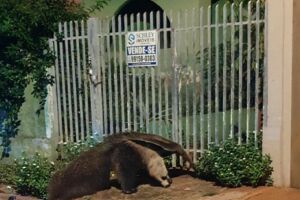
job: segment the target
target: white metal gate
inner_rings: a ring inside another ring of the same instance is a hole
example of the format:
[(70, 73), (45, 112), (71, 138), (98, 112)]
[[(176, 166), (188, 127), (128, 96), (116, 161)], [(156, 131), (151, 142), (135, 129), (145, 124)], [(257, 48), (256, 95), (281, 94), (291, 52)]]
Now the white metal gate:
[[(194, 153), (194, 159), (213, 142), (218, 143), (230, 137), (236, 138), (239, 143), (248, 142), (253, 139), (257, 144), (262, 121), (264, 89), (265, 43), (265, 12), (264, 5), (258, 1), (254, 4), (250, 2), (246, 5), (227, 5), (174, 12), (170, 11), (165, 13), (156, 12), (126, 15), (103, 19), (92, 19), (80, 22), (76, 21), (59, 23), (59, 33), (49, 43), (56, 55), (54, 72), (56, 83), (54, 89), (56, 106), (55, 111), (57, 130), (61, 142), (82, 140), (87, 136), (92, 135), (100, 137), (113, 133), (123, 131), (139, 131), (158, 134), (178, 142)], [(125, 36), (127, 32), (141, 30), (157, 30), (159, 37), (159, 67), (127, 68), (125, 60)]]

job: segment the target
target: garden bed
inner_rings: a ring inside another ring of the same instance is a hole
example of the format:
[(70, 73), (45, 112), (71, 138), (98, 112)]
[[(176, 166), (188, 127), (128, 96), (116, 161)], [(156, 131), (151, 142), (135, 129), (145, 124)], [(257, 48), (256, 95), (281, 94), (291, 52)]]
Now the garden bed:
[[(168, 188), (163, 188), (148, 180), (146, 180), (139, 185), (137, 193), (129, 195), (123, 194), (116, 183), (108, 190), (102, 191), (87, 197), (76, 199), (80, 200), (142, 200), (183, 200), (282, 200), (286, 199), (291, 200), (300, 200), (300, 190), (284, 188), (268, 187), (257, 187), (259, 188), (246, 187), (234, 188), (234, 189), (216, 186), (214, 183), (201, 180), (190, 175), (178, 173), (179, 172), (172, 172), (173, 178), (173, 184)], [(2, 185), (0, 189), (4, 193), (0, 193), (0, 200), (7, 200), (10, 195), (14, 194), (14, 191)], [(37, 200), (37, 198), (20, 196), (17, 195), (17, 200)]]

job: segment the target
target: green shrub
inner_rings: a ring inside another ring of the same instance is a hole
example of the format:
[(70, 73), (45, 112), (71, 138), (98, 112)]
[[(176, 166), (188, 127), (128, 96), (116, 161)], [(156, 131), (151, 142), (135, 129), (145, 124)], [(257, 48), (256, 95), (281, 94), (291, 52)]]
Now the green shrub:
[(51, 175), (55, 168), (54, 163), (49, 161), (48, 159), (44, 157), (39, 154), (36, 154), (32, 157), (28, 157), (24, 155), (22, 158), (15, 161), (16, 169), (16, 180), (15, 185), (17, 192), (23, 195), (30, 195), (45, 199), (46, 197), (47, 186)]
[(0, 183), (11, 185), (15, 188), (17, 192), (23, 195), (31, 195), (42, 199), (46, 199), (47, 190), (47, 186), (52, 174), (56, 171), (61, 169), (65, 167), (69, 162), (73, 160), (80, 155), (80, 153), (89, 149), (97, 144), (97, 141), (90, 137), (85, 141), (78, 143), (66, 143), (62, 145), (59, 149), (59, 153), (61, 154), (61, 159), (55, 162), (50, 162), (48, 158), (44, 157), (37, 153), (33, 156), (28, 156), (24, 154), (20, 159), (16, 159), (14, 164), (0, 164)]
[(15, 184), (16, 179), (15, 176), (15, 165), (13, 164), (5, 164), (1, 163), (0, 166), (0, 183), (12, 186), (16, 185)]
[(270, 177), (272, 173), (273, 169), (270, 165), (272, 161), (268, 155), (263, 155), (260, 150), (252, 145), (243, 144), (238, 146), (233, 140), (229, 140), (219, 145), (214, 145), (210, 146), (209, 150), (205, 152), (203, 156), (199, 160), (196, 165), (196, 172), (198, 176), (207, 180), (214, 181), (223, 186), (233, 187), (237, 187), (242, 185), (255, 186), (270, 184), (272, 182)]

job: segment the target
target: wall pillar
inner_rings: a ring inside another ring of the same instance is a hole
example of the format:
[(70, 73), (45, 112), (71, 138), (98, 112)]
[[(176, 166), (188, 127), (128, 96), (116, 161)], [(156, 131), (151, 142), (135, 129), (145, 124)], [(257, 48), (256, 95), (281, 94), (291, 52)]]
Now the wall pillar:
[(291, 186), (294, 187), (300, 188), (300, 4), (299, 0), (294, 0), (293, 9), (293, 58), (292, 81), (292, 109), (291, 124), (292, 122), (291, 131)]
[(273, 177), (275, 186), (300, 187), (300, 96), (300, 7), (300, 2), (297, 0), (267, 0), (267, 78), (267, 91), (268, 97), (265, 104), (266, 108), (265, 123), (264, 122), (263, 149), (264, 153), (270, 154), (273, 161), (274, 172)]

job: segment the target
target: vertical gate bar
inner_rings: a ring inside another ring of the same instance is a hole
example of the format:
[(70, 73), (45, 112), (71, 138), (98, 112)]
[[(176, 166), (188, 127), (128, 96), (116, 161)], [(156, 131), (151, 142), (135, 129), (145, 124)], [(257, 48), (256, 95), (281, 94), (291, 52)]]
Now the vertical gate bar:
[(77, 93), (77, 89), (76, 84), (77, 86), (76, 75), (75, 58), (74, 53), (75, 55), (74, 48), (74, 29), (73, 27), (74, 21), (70, 21), (69, 23), (70, 39), (70, 44), (71, 52), (70, 50), (71, 58), (71, 66), (72, 76), (73, 95), (72, 94), (71, 96), (72, 92), (68, 94), (71, 94), (70, 98), (73, 99), (74, 106), (74, 110), (72, 118), (74, 118), (75, 128), (75, 138), (74, 138), (76, 142), (79, 140), (79, 136), (78, 117), (78, 110)]
[[(143, 127), (143, 111), (144, 113), (143, 106), (143, 98), (142, 81), (142, 74), (145, 69), (144, 68), (140, 68), (139, 70), (138, 68), (138, 86), (139, 90), (138, 94), (139, 100), (138, 98), (139, 113), (139, 125), (138, 127), (140, 131)], [(139, 12), (136, 17), (137, 17), (137, 31), (140, 31), (141, 29), (141, 15)]]
[(119, 97), (118, 78), (118, 68), (119, 68), (117, 64), (117, 55), (116, 36), (116, 19), (114, 15), (111, 20), (112, 29), (112, 33), (113, 53), (113, 69), (114, 91), (114, 101), (115, 119), (114, 118), (115, 124), (115, 132), (119, 132), (120, 131), (119, 122), (120, 122), (119, 117), (119, 109), (120, 111), (119, 102)]
[(118, 18), (118, 38), (119, 44), (118, 42), (119, 50), (118, 48), (119, 54), (119, 61), (120, 69), (119, 73), (120, 81), (120, 89), (121, 107), (121, 131), (124, 132), (125, 130), (125, 120), (124, 103), (124, 84), (123, 86), (124, 80), (124, 73), (123, 56), (123, 36), (121, 32), (122, 32), (122, 26), (121, 15), (119, 15)]
[[(177, 74), (177, 81), (178, 79), (177, 86), (176, 85), (177, 89), (178, 109), (178, 126), (179, 144), (181, 145), (189, 151), (186, 146), (186, 138), (183, 138), (183, 129), (182, 122), (183, 124), (182, 109), (182, 97), (183, 99), (181, 92), (182, 86), (182, 67), (180, 66), (181, 68), (181, 69), (178, 69)], [(181, 22), (181, 17), (183, 17), (184, 16), (182, 12), (182, 10), (179, 10), (176, 15), (177, 19), (177, 28), (178, 30), (175, 29), (174, 31), (176, 31), (176, 37), (174, 37), (176, 44), (176, 51), (178, 51), (178, 55), (179, 54), (176, 61), (178, 65), (181, 65), (181, 63), (180, 54), (183, 52), (181, 47), (184, 41), (181, 33), (185, 31), (179, 30), (184, 27)], [(179, 161), (182, 166), (183, 161), (184, 160), (180, 157)], [(174, 79), (174, 77), (171, 78)], [(185, 140), (184, 142), (182, 141)]]
[(102, 45), (100, 42), (99, 35), (100, 29), (100, 20), (98, 19), (94, 22), (97, 24), (95, 30), (96, 31), (94, 36), (95, 36), (95, 47), (94, 53), (96, 56), (95, 62), (96, 60), (95, 70), (97, 78), (96, 88), (97, 94), (97, 98), (95, 103), (97, 110), (96, 120), (97, 134), (97, 139), (101, 141), (103, 138), (104, 131), (103, 118), (103, 104), (102, 87), (101, 87), (103, 79), (102, 78), (101, 67), (101, 63), (103, 59), (103, 56), (99, 53), (101, 53), (100, 48)]
[[(155, 69), (153, 68), (151, 68), (151, 90), (152, 96), (151, 94), (152, 100), (152, 129), (152, 133), (155, 133), (156, 131), (155, 119), (156, 115), (156, 110), (155, 108), (156, 104), (155, 99), (156, 101), (155, 94)], [(150, 14), (150, 29), (153, 29), (154, 27), (154, 14), (152, 11)]]
[(189, 18), (188, 15), (188, 11), (189, 10), (185, 9), (184, 17), (185, 29), (185, 36), (186, 34), (184, 41), (185, 41), (184, 44), (185, 44), (184, 48), (186, 52), (184, 52), (185, 57), (184, 58), (187, 63), (186, 67), (185, 80), (185, 119), (185, 128), (186, 134), (185, 132), (186, 140), (186, 147), (190, 152), (190, 144), (189, 139), (190, 135), (189, 116), (190, 116), (189, 109), (189, 98), (188, 94), (190, 93), (188, 91), (189, 75), (188, 67), (189, 69), (188, 56), (189, 58), (188, 51), (189, 53), (188, 45), (189, 47), (188, 40), (188, 36), (191, 31), (188, 28), (188, 22)]
[(222, 140), (225, 141), (226, 135), (227, 123), (227, 119), (226, 115), (227, 111), (227, 5), (226, 3), (223, 7), (223, 125)]
[(76, 143), (79, 139), (78, 134), (79, 129), (78, 128), (78, 109), (77, 96), (77, 92), (76, 83), (77, 85), (76, 74), (75, 58), (74, 41), (75, 41), (74, 34), (74, 21), (70, 21), (69, 23), (70, 37), (70, 45), (71, 63), (72, 82), (72, 86), (73, 92), (72, 98), (74, 105), (72, 108), (74, 109), (73, 116), (75, 128), (75, 141)]
[[(176, 31), (173, 29), (171, 33), (171, 49), (173, 50), (172, 54), (172, 76), (173, 80), (172, 89), (172, 140), (176, 142), (178, 142), (178, 82), (177, 78), (178, 74), (177, 58), (176, 43), (175, 39), (176, 37)], [(173, 155), (172, 160), (172, 165), (173, 167), (176, 166), (176, 160), (177, 160), (175, 155)], [(173, 13), (171, 9), (169, 15), (170, 23), (173, 23)]]
[[(171, 140), (176, 141), (177, 136), (176, 129), (178, 117), (176, 113), (177, 109), (176, 110), (177, 100), (177, 83), (178, 85), (177, 78), (177, 66), (178, 68), (177, 61), (177, 44), (175, 40), (176, 37), (175, 36), (176, 30), (172, 29), (171, 36), (171, 42), (170, 46), (172, 51), (172, 63), (171, 67), (172, 79), (172, 131)], [(172, 11), (170, 11), (169, 14), (169, 18), (171, 21), (169, 22), (173, 21), (173, 17), (171, 20)], [(173, 156), (173, 162), (177, 161), (176, 160), (175, 156), (174, 158)], [(176, 166), (176, 163), (172, 163), (175, 164)]]
[(231, 4), (231, 42), (231, 87), (230, 92), (231, 90), (230, 99), (230, 107), (231, 111), (230, 116), (230, 138), (233, 138), (234, 117), (234, 107), (235, 103), (234, 101), (235, 79), (235, 60), (234, 56), (235, 52), (234, 35), (235, 28), (234, 10), (234, 4), (235, 3)]
[(83, 105), (82, 93), (83, 89), (82, 86), (83, 86), (82, 82), (81, 73), (82, 73), (80, 59), (81, 61), (80, 53), (80, 49), (79, 42), (80, 38), (79, 31), (79, 26), (78, 21), (75, 21), (75, 26), (76, 44), (76, 51), (77, 65), (78, 83), (79, 103), (79, 110), (80, 120), (79, 118), (80, 123), (80, 127), (79, 131), (80, 135), (80, 140), (84, 140), (84, 130)]
[(252, 15), (251, 10), (252, 4), (250, 0), (248, 3), (248, 14), (247, 33), (247, 107), (246, 126), (246, 141), (248, 144), (249, 140), (250, 121), (250, 103), (251, 95), (250, 90), (251, 84), (250, 80), (251, 76), (250, 77), (251, 70), (250, 72), (251, 62), (251, 17)]
[[(131, 119), (131, 100), (130, 87), (129, 72), (130, 74), (128, 65), (127, 67), (126, 65), (126, 97), (127, 107), (126, 105), (127, 111), (127, 128), (130, 132), (132, 130)], [(124, 22), (124, 26), (125, 38), (128, 31), (128, 16), (126, 13), (123, 18)]]
[[(164, 69), (165, 72), (168, 70), (167, 65), (168, 62), (166, 58), (167, 58), (166, 49), (168, 48), (167, 43), (168, 45), (167, 30), (167, 15), (164, 11), (163, 18), (163, 41), (164, 57), (163, 62), (165, 70)], [(168, 133), (169, 115), (169, 97), (168, 80), (168, 75), (164, 73), (165, 81), (164, 79), (164, 84), (165, 102), (165, 115), (166, 133)]]
[(200, 51), (200, 88), (201, 86), (200, 93), (200, 138), (201, 152), (203, 155), (204, 151), (204, 147), (205, 143), (204, 139), (204, 94), (205, 90), (204, 79), (204, 10), (202, 6), (200, 9)]
[(89, 106), (89, 101), (90, 99), (88, 93), (89, 83), (87, 74), (86, 57), (86, 40), (84, 36), (86, 36), (85, 30), (86, 28), (85, 24), (86, 25), (85, 21), (82, 20), (81, 22), (81, 26), (82, 46), (83, 68), (84, 86), (84, 99), (85, 121), (85, 127), (86, 135), (89, 136), (90, 134), (90, 122), (89, 115), (90, 111)]
[(62, 73), (60, 73), (60, 68), (58, 50), (58, 44), (57, 46), (58, 41), (56, 35), (54, 35), (54, 44), (55, 62), (55, 83), (56, 91), (57, 111), (58, 123), (59, 139), (59, 143), (63, 143), (63, 126), (62, 128), (63, 121), (61, 107), (61, 85), (60, 78)]
[(219, 5), (216, 5), (215, 10), (215, 49), (216, 53), (215, 64), (215, 131), (215, 143), (218, 144), (219, 142), (219, 78), (220, 80), (219, 73), (219, 47), (220, 49), (219, 42)]
[(66, 134), (69, 134), (70, 140), (72, 142), (74, 141), (73, 132), (74, 131), (73, 126), (73, 118), (72, 107), (72, 103), (71, 98), (72, 100), (71, 93), (71, 78), (70, 71), (69, 54), (69, 48), (68, 37), (68, 33), (67, 22), (64, 22), (64, 31), (65, 43), (66, 61), (67, 79), (67, 88), (68, 94), (66, 94), (68, 99), (68, 104), (69, 122), (69, 133)]
[[(155, 133), (156, 129), (155, 116), (156, 118), (156, 111), (155, 106), (156, 104), (155, 99), (156, 101), (155, 94), (155, 69), (153, 68), (151, 68), (151, 90), (152, 106), (152, 133)], [(154, 14), (156, 13), (152, 12), (150, 14), (150, 29), (154, 29)], [(157, 26), (156, 27), (157, 29)]]
[(243, 45), (243, 4), (242, 1), (239, 5), (239, 71), (238, 69), (239, 75), (238, 85), (239, 94), (238, 99), (239, 103), (238, 114), (238, 144), (241, 144), (242, 142), (242, 110), (243, 90), (242, 92), (243, 86)]
[[(61, 95), (63, 100), (62, 105), (63, 103), (63, 117), (62, 117), (64, 122), (62, 124), (63, 129), (64, 127), (64, 132), (62, 133), (64, 142), (68, 142), (68, 130), (67, 113), (66, 93), (65, 72), (65, 67), (64, 63), (65, 59), (64, 58), (64, 53), (62, 52), (65, 52), (63, 46), (63, 41), (59, 41), (59, 45), (60, 61), (61, 71), (62, 95)], [(59, 33), (62, 34), (62, 23), (59, 23)]]
[[(159, 62), (159, 66), (157, 70), (158, 72), (158, 113), (159, 121), (158, 134), (161, 135), (162, 133), (162, 80), (161, 82), (162, 76), (162, 67), (161, 62)], [(161, 46), (160, 42), (161, 40), (160, 36), (161, 30), (160, 26), (162, 25), (160, 23), (161, 17), (160, 17), (162, 13), (159, 11), (156, 12), (156, 18), (157, 30), (158, 30), (157, 34), (158, 34), (157, 38), (158, 44), (158, 46), (159, 50)], [(164, 57), (163, 59), (165, 59)]]
[(260, 52), (259, 48), (260, 32), (260, 1), (257, 1), (256, 4), (256, 55), (255, 74), (255, 145), (257, 148), (257, 135), (259, 131), (259, 111), (259, 96), (260, 82), (259, 77), (260, 65), (259, 56)]
[(110, 36), (109, 32), (110, 28), (110, 21), (108, 17), (107, 17), (105, 21), (106, 21), (107, 25), (107, 31), (108, 31), (106, 39), (107, 50), (106, 54), (107, 52), (108, 60), (107, 58), (108, 66), (108, 83), (109, 103), (109, 122), (108, 120), (109, 126), (109, 130), (108, 132), (109, 134), (114, 132), (114, 128), (113, 126), (114, 122), (113, 107), (113, 93), (112, 95), (113, 88), (112, 71), (111, 54)]
[[(94, 40), (95, 28), (94, 26), (96, 26), (95, 20), (94, 18), (87, 20), (87, 31), (88, 39), (87, 43), (88, 51), (88, 70), (92, 70), (93, 64), (93, 62), (95, 62), (93, 51), (93, 44)], [(91, 134), (90, 132), (91, 136), (95, 130), (95, 93), (95, 89), (91, 81), (89, 79), (89, 90), (91, 101), (90, 99), (91, 106), (90, 104), (91, 110)]]
[[(192, 88), (193, 92), (193, 122), (192, 126), (193, 144), (193, 161), (196, 162), (197, 156), (197, 147), (196, 134), (197, 130), (196, 125), (196, 100), (197, 102), (196, 95), (196, 71), (197, 73), (196, 64), (196, 59), (197, 58), (193, 57), (192, 65), (193, 77), (192, 76), (193, 80), (192, 82), (193, 84)], [(191, 16), (192, 15), (191, 23), (192, 29), (192, 54), (195, 55), (196, 53), (196, 46), (195, 42), (197, 38), (196, 37), (196, 33), (195, 14), (196, 12), (194, 7), (192, 10)]]
[[(182, 91), (182, 73), (179, 73), (178, 76), (179, 81), (178, 90), (178, 111), (179, 113), (178, 122), (179, 136), (180, 134), (179, 140), (179, 144), (182, 145), (183, 145), (183, 128), (182, 123), (183, 125), (183, 120), (182, 102), (183, 98)], [(177, 44), (177, 48), (180, 54), (182, 53), (182, 41), (183, 43), (182, 34), (183, 30), (180, 30), (183, 26), (182, 25), (181, 20), (183, 16), (182, 10), (181, 10), (177, 12), (177, 26), (179, 30), (177, 30), (177, 35), (176, 39)], [(188, 148), (186, 146), (186, 141), (185, 144), (184, 148)]]
[[(100, 55), (101, 59), (100, 63), (101, 77), (101, 83), (100, 87), (102, 87), (103, 96), (102, 94), (103, 100), (102, 98), (103, 106), (103, 133), (104, 135), (108, 134), (109, 126), (109, 118), (107, 96), (108, 98), (107, 89), (108, 88), (107, 83), (108, 78), (107, 75), (107, 65), (105, 61), (105, 55), (107, 54), (105, 50), (105, 36), (102, 34), (99, 36), (100, 50)], [(104, 32), (104, 27), (105, 21), (103, 20), (99, 20), (99, 27), (100, 33), (105, 33)]]
[[(146, 133), (149, 133), (149, 69), (146, 69), (145, 74), (145, 121), (146, 129)], [(148, 27), (147, 26), (147, 17), (148, 13), (146, 12), (144, 12), (143, 15), (143, 23), (144, 29), (145, 31)], [(150, 15), (152, 14), (150, 13), (149, 13)]]
[(81, 59), (79, 63), (81, 72), (81, 89), (82, 107), (82, 115), (83, 125), (81, 129), (82, 133), (82, 137), (83, 139), (86, 138), (87, 130), (87, 116), (88, 112), (86, 110), (86, 97), (85, 93), (87, 92), (86, 89), (86, 76), (87, 72), (85, 68), (85, 61), (86, 61), (84, 52), (85, 48), (85, 25), (84, 20), (79, 20), (78, 23), (78, 25), (80, 28), (78, 32), (79, 38), (79, 52)]
[[(132, 87), (133, 93), (132, 91), (133, 99), (133, 130), (136, 131), (137, 131), (137, 105), (136, 82), (136, 70), (133, 66), (131, 69), (132, 73)], [(135, 18), (134, 14), (131, 14), (130, 17), (130, 29), (131, 31), (135, 31), (134, 28), (134, 16)]]
[(212, 109), (212, 96), (211, 92), (212, 86), (212, 79), (211, 81), (212, 76), (212, 72), (211, 68), (212, 66), (211, 62), (212, 58), (211, 52), (212, 48), (211, 43), (211, 6), (209, 6), (208, 9), (208, 18), (207, 16), (208, 22), (207, 26), (208, 42), (208, 59), (207, 63), (208, 77), (208, 86), (207, 90), (208, 94), (207, 100), (208, 112), (208, 121), (207, 119), (208, 125), (208, 145), (210, 145), (211, 141), (211, 131)]

